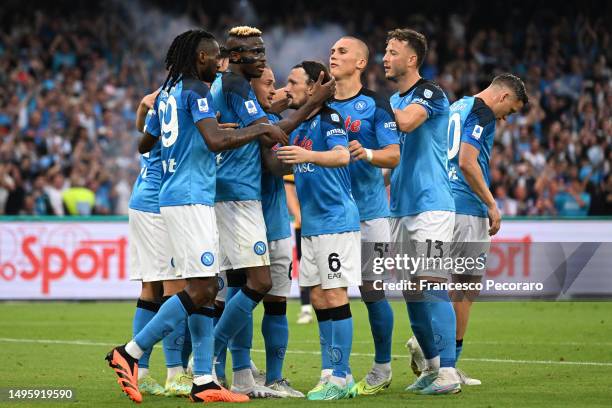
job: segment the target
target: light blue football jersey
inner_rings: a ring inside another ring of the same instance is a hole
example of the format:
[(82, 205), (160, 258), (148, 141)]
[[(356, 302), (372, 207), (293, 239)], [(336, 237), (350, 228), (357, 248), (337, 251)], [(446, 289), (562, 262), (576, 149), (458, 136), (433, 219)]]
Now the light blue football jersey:
[[(232, 201), (261, 200), (261, 161), (259, 140), (254, 140), (238, 148), (225, 151), (218, 153), (216, 157), (217, 163), (217, 190), (216, 201)], [(257, 100), (255, 94), (248, 80), (228, 70), (216, 78), (211, 87), (212, 96), (215, 107), (220, 114), (220, 123), (238, 123), (240, 128), (247, 127), (256, 120), (267, 117)]]
[[(158, 142), (153, 147), (151, 151), (140, 156), (140, 172), (133, 186), (129, 204), (130, 209), (146, 212), (155, 213), (159, 213), (159, 193), (162, 176), (161, 151), (160, 143)], [(155, 126), (159, 127), (159, 122), (157, 112), (151, 108), (147, 115), (146, 122), (155, 121)], [(144, 131), (147, 132), (146, 125)]]
[(489, 163), (494, 140), (496, 122), (495, 115), (482, 99), (471, 96), (466, 96), (451, 105), (448, 133), (449, 141), (449, 157), (450, 161), (449, 174), (457, 213), (488, 218), (487, 206), (482, 201), (473, 191), (464, 177), (459, 166), (459, 155), (462, 142), (468, 143), (479, 150), (478, 163), (487, 185), (490, 186)]
[(215, 118), (215, 111), (208, 86), (204, 82), (194, 79), (179, 80), (169, 91), (162, 90), (156, 100), (154, 107), (158, 117), (150, 116), (146, 123), (147, 133), (160, 138), (163, 173), (159, 195), (159, 207), (198, 204), (214, 206), (216, 173), (215, 158), (195, 124), (202, 119)]
[(405, 92), (392, 95), (390, 102), (393, 109), (402, 110), (410, 104), (420, 104), (427, 112), (427, 119), (417, 128), (410, 132), (399, 131), (401, 158), (398, 166), (392, 171), (391, 180), (391, 189), (390, 212), (392, 217), (412, 216), (428, 211), (454, 211), (455, 209), (448, 173), (448, 129), (449, 107), (448, 99), (440, 87), (432, 81), (420, 79), (415, 85)]
[[(392, 144), (398, 144), (399, 140), (394, 115), (388, 101), (372, 91), (362, 88), (358, 94), (351, 98), (344, 100), (335, 99), (328, 104), (344, 118), (344, 124), (349, 140), (358, 140), (364, 148), (378, 150)], [(349, 166), (351, 181), (352, 192), (358, 207), (361, 221), (365, 221), (389, 216), (389, 203), (381, 168), (375, 166), (365, 160), (351, 161)]]
[[(262, 208), (267, 231), (267, 238), (268, 242), (274, 241), (290, 237), (291, 235), (290, 221), (283, 178), (272, 174), (264, 169), (262, 176)], [(277, 114), (267, 113), (270, 123), (275, 123), (279, 122), (281, 118)], [(272, 149), (276, 150), (278, 145)]]
[[(301, 211), (302, 225), (301, 233), (303, 237), (356, 231), (360, 230), (359, 212), (351, 191), (350, 175), (348, 166), (335, 168), (322, 167), (312, 163), (301, 163), (294, 166), (294, 178)], [(348, 147), (348, 140), (342, 117), (337, 111), (325, 106), (319, 113), (301, 124), (291, 135), (291, 144), (299, 146), (307, 150), (322, 151), (332, 150), (336, 146)]]

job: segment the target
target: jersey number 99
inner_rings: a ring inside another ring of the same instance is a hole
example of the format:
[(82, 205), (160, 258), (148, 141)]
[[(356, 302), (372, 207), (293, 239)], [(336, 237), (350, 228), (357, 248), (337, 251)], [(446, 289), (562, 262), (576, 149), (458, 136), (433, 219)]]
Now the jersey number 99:
[(177, 103), (174, 97), (171, 94), (166, 102), (162, 101), (159, 104), (159, 116), (162, 120), (161, 121), (162, 143), (164, 147), (170, 147), (175, 143), (178, 137), (178, 124)]

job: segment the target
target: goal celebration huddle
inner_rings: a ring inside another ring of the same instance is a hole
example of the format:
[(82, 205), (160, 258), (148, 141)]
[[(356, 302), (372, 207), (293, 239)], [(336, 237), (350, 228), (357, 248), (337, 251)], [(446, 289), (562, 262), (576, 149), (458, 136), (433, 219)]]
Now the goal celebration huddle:
[[(521, 110), (528, 100), (523, 80), (510, 73), (492, 77), (489, 87), (450, 104), (442, 87), (418, 74), (428, 49), (426, 36), (409, 28), (389, 31), (386, 44), (369, 44), (347, 35), (330, 44), (329, 64), (309, 60), (295, 61), (287, 78), (274, 78), (274, 67), (268, 65), (261, 30), (241, 25), (230, 29), (221, 47), (212, 34), (200, 29), (188, 30), (173, 39), (164, 61), (168, 76), (155, 92), (143, 98), (137, 112), (136, 126), (142, 133), (138, 148), (141, 155), (141, 172), (134, 185), (129, 208), (130, 277), (143, 283), (134, 314), (132, 340), (111, 350), (105, 358), (117, 376), (118, 385), (135, 403), (151, 396), (184, 396), (195, 402), (246, 402), (253, 398), (306, 398), (313, 401), (360, 398), (382, 393), (393, 381), (405, 383), (407, 393), (434, 395), (459, 393), (462, 386), (481, 384), (457, 368), (475, 291), (404, 290), (406, 313), (395, 317), (384, 292), (374, 282), (391, 279), (391, 270), (374, 273), (367, 243), (399, 243), (410, 254), (433, 252), (433, 256), (477, 257), (488, 252), (491, 237), (500, 229), (501, 216), (489, 187), (489, 163), (497, 122)], [(319, 333), (321, 371), (309, 390), (294, 389), (282, 371), (286, 352), (290, 348), (287, 309), (293, 257), (290, 222), (284, 179), (285, 175), (293, 175), (301, 217), (299, 286), (309, 288)], [(367, 310), (374, 347), (372, 367), (367, 373), (352, 372), (350, 361), (353, 338), (353, 320), (347, 290), (357, 286)], [(409, 319), (414, 336), (407, 341), (415, 378), (393, 378), (391, 349), (394, 319)], [(362, 86), (362, 76), (369, 63), (370, 49), (384, 49), (384, 76), (397, 87), (390, 100)], [(402, 278), (416, 282), (481, 282), (485, 267), (454, 271), (419, 268)], [(265, 347), (265, 374), (252, 363), (253, 310), (262, 302), (264, 313), (261, 326)], [(168, 375), (163, 386), (149, 374), (149, 358), (156, 343), (162, 342)], [(229, 350), (232, 367), (225, 365)]]

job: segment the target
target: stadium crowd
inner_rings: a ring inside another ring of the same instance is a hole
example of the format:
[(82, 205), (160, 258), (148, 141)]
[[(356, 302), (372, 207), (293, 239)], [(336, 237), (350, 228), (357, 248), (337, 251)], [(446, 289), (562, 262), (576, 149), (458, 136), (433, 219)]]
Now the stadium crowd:
[[(290, 14), (257, 13), (247, 2), (240, 2), (241, 11), (210, 18), (200, 9), (190, 10), (192, 21), (181, 19), (188, 27), (198, 20), (223, 39), (223, 30), (247, 18), (264, 30), (275, 28), (275, 36), (316, 27), (326, 20), (340, 23), (344, 31), (362, 36), (374, 54), (366, 77), (369, 88), (390, 95), (391, 88), (385, 79), (381, 63), (387, 29), (411, 25), (429, 36), (430, 50), (421, 74), (440, 83), (452, 101), (480, 90), (495, 75), (508, 70), (524, 78), (531, 100), (523, 112), (498, 125), (492, 163), (491, 188), (503, 215), (548, 215), (553, 216), (612, 215), (612, 46), (610, 29), (604, 19), (579, 15), (557, 18), (543, 10), (510, 12), (493, 25), (472, 12), (396, 17), (402, 13), (345, 15), (331, 5), (314, 12), (299, 0)], [(172, 36), (162, 39), (146, 32), (155, 24), (138, 24), (134, 16), (118, 4), (99, 13), (77, 9), (67, 14), (64, 9), (30, 11), (9, 16), (10, 7), (1, 12), (0, 59), (0, 215), (56, 215), (127, 214), (129, 195), (138, 171), (134, 117), (141, 96), (157, 87), (164, 76), (161, 53)]]

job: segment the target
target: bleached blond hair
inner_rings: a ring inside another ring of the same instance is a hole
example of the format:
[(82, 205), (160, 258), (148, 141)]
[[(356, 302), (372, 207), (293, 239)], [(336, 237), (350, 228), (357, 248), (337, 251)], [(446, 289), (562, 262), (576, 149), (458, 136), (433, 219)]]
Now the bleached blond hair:
[(258, 37), (262, 35), (262, 31), (257, 28), (248, 26), (238, 26), (230, 29), (228, 35), (234, 37), (246, 38), (249, 37)]

